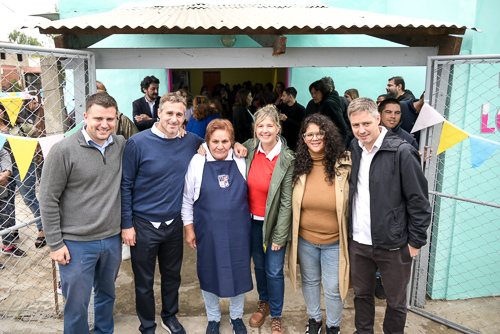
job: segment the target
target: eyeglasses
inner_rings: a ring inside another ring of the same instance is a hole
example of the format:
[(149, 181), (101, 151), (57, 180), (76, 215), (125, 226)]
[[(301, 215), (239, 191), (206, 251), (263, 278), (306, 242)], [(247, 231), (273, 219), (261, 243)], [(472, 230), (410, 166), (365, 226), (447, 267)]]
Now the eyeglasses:
[(323, 138), (326, 132), (322, 131), (319, 131), (315, 133), (313, 132), (308, 132), (303, 134), (303, 138), (306, 140), (311, 141), (314, 137), (315, 135), (318, 140), (324, 139)]

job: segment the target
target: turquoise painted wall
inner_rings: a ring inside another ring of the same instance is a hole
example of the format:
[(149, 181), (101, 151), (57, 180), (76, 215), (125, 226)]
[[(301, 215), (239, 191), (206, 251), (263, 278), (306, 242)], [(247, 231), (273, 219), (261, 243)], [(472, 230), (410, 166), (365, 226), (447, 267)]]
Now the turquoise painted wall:
[[(449, 300), (500, 295), (500, 265), (498, 261), (500, 257), (500, 251), (497, 246), (500, 239), (500, 209), (447, 199), (442, 199), (435, 208), (438, 217), (433, 230), (433, 242), (431, 262), (429, 269), (430, 278), (427, 290), (432, 298)], [(500, 93), (499, 82), (500, 64), (485, 63), (473, 65), (458, 65), (454, 66), (453, 87), (450, 98), (449, 120), (472, 135), (500, 142), (500, 129), (496, 127), (495, 117), (500, 107)], [(441, 169), (442, 193), (499, 204), (500, 179), (497, 174), (500, 163), (500, 151), (496, 153), (478, 168), (471, 168), (469, 139), (467, 139), (444, 152), (445, 168)], [(500, 28), (493, 14), (500, 9), (500, 3), (493, 0), (477, 1), (474, 24), (484, 32), (475, 34), (467, 43), (468, 48), (462, 54), (500, 54)], [(481, 133), (481, 104), (490, 102), (490, 110), (488, 127), (493, 127), (497, 130), (492, 133)]]
[(144, 93), (141, 94), (140, 84), (144, 77), (147, 76), (153, 75), (160, 80), (159, 91), (160, 96), (168, 92), (168, 71), (160, 69), (152, 69), (146, 70), (140, 69), (132, 69), (130, 70), (101, 70), (97, 71), (97, 80), (103, 82), (107, 89), (108, 93), (116, 99), (119, 110), (130, 118), (132, 117), (132, 102), (137, 99), (144, 96)]
[[(499, 210), (443, 199), (435, 209), (438, 219), (433, 231), (433, 243), (428, 292), (432, 298), (454, 299), (496, 295), (500, 294), (499, 282), (500, 270), (497, 260), (500, 256), (499, 249), (491, 246), (499, 241)], [(417, 3), (392, 0), (326, 0), (322, 3), (337, 7), (386, 14), (453, 22), (479, 28), (484, 32), (467, 31), (462, 44), (461, 54), (500, 54), (500, 28), (497, 17), (500, 10), (500, 2), (496, 0), (422, 0)], [(355, 68), (290, 68), (290, 85), (298, 89), (298, 101), (305, 105), (310, 99), (308, 88), (310, 83), (324, 76), (331, 76), (335, 81), (337, 89), (341, 95), (346, 89), (357, 88), (362, 96), (374, 98), (385, 92), (388, 77), (400, 75), (405, 78), (407, 88), (418, 97), (425, 89), (425, 67)], [(479, 70), (467, 68), (457, 70), (454, 81), (450, 120), (470, 133), (500, 142), (500, 128), (493, 134), (478, 133), (481, 103), (491, 101), (491, 119), (500, 106), (498, 76), (500, 69), (491, 68)], [(497, 203), (500, 184), (497, 170), (500, 163), (500, 151), (475, 170), (470, 167), (469, 142), (466, 140), (445, 152), (445, 167), (442, 171), (442, 192)], [(138, 85), (144, 76), (153, 74), (161, 79), (160, 93), (166, 93), (167, 70), (98, 70), (97, 78), (105, 83), (109, 91), (117, 100), (121, 111), (130, 116), (131, 101), (141, 96)], [(104, 40), (92, 47), (221, 47), (220, 36), (149, 35), (122, 36), (118, 35)], [(400, 45), (366, 36), (326, 36), (288, 36), (288, 47), (312, 46), (327, 47), (367, 47), (374, 46), (395, 47)], [(123, 1), (111, 0), (106, 2), (91, 0), (80, 2), (69, 0), (59, 0), (59, 7), (62, 18), (91, 14), (110, 10), (120, 5)], [(255, 42), (246, 36), (237, 36), (236, 47), (259, 47)], [(462, 74), (463, 83), (459, 83), (458, 72)], [(180, 4), (180, 1), (169, 1), (168, 4)], [(476, 90), (471, 89), (476, 84)]]
[[(449, 300), (500, 295), (500, 264), (497, 260), (500, 256), (500, 251), (497, 246), (500, 235), (499, 223), (500, 209), (448, 199), (440, 199), (434, 209), (438, 219), (434, 221), (431, 263), (429, 267), (429, 283), (426, 289), (432, 298)], [(500, 106), (499, 81), (500, 63), (454, 65), (452, 78), (453, 88), (450, 94), (450, 107), (446, 118), (458, 127), (475, 136), (500, 142), (500, 128), (492, 133), (481, 133), (481, 104), (490, 102), (489, 127), (496, 127), (496, 114)], [(439, 180), (441, 187), (438, 191), (446, 194), (493, 203), (499, 203), (498, 191), (500, 184), (498, 173), (500, 162), (499, 151), (479, 167), (472, 169), (469, 139), (465, 140), (439, 155), (445, 165), (440, 170)]]

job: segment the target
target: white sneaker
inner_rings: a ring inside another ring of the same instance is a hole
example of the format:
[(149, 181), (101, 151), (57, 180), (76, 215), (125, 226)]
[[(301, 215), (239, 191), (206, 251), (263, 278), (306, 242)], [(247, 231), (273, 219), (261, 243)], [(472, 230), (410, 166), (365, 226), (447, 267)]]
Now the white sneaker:
[(130, 260), (131, 259), (130, 246), (127, 245), (123, 243), (122, 246), (122, 261), (126, 260)]

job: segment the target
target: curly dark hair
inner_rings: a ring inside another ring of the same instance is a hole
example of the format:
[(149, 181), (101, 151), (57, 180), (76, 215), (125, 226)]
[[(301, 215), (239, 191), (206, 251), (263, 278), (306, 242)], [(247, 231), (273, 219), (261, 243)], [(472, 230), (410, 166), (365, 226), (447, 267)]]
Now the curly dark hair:
[(141, 93), (145, 94), (144, 93), (144, 89), (148, 90), (149, 86), (153, 83), (158, 84), (159, 86), (160, 82), (159, 79), (154, 76), (147, 76), (141, 81), (140, 85), (141, 89)]
[(295, 184), (301, 175), (310, 173), (313, 167), (313, 161), (309, 152), (308, 147), (302, 136), (306, 131), (310, 124), (316, 124), (325, 134), (323, 140), (325, 144), (325, 158), (323, 162), (326, 175), (325, 180), (331, 184), (333, 184), (335, 176), (339, 173), (335, 167), (335, 163), (348, 156), (345, 150), (345, 145), (339, 130), (330, 119), (326, 116), (318, 114), (312, 114), (305, 119), (302, 123), (300, 131), (300, 138), (297, 144), (295, 169), (293, 175), (293, 183)]

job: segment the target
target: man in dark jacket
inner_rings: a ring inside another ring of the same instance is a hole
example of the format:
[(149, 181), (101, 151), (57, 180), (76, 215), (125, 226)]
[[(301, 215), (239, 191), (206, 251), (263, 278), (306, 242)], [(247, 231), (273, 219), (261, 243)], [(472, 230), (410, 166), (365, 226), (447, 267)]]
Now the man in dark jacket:
[(305, 117), (305, 107), (296, 101), (297, 90), (293, 87), (289, 87), (284, 90), (282, 94), (281, 99), (283, 107), (279, 116), (282, 124), (282, 135), (286, 139), (289, 149), (290, 147), (294, 151), (299, 137), (299, 133), (301, 124)]
[[(415, 123), (419, 113), (423, 106), (424, 102), (424, 96), (422, 95), (420, 99), (411, 99), (403, 101), (398, 99), (401, 109), (401, 128), (410, 134)], [(377, 105), (380, 105), (380, 102), (393, 97), (388, 94), (381, 94), (377, 99)], [(418, 145), (420, 136), (420, 130), (412, 134)]]
[(158, 93), (160, 80), (153, 76), (146, 76), (140, 84), (141, 91), (146, 95), (132, 102), (134, 122), (139, 131), (150, 129), (154, 125), (157, 120), (158, 116), (159, 98)]
[[(349, 105), (350, 101), (345, 97), (343, 96), (339, 96), (339, 101), (340, 109), (342, 113), (342, 115), (347, 127), (347, 132), (348, 134), (346, 140), (346, 146), (347, 148), (353, 138), (352, 130), (351, 127), (349, 119), (347, 113), (347, 109)], [(335, 87), (334, 80), (330, 77), (323, 77), (321, 80), (330, 88), (330, 92), (334, 91)]]
[(337, 127), (339, 130), (341, 135), (345, 142), (347, 147), (350, 141), (350, 133), (342, 114), (338, 92), (333, 88), (329, 87), (323, 80), (317, 80), (310, 85), (309, 89), (312, 99), (309, 103), (306, 109), (306, 116), (314, 113), (318, 113), (329, 117)]
[(405, 82), (403, 78), (399, 76), (396, 76), (389, 79), (388, 82), (386, 89), (387, 93), (388, 94), (395, 98), (399, 101), (404, 101), (416, 98), (410, 90), (405, 90)]
[(402, 115), (401, 106), (400, 102), (392, 98), (390, 98), (383, 101), (379, 104), (378, 109), (381, 118), (381, 122), (380, 124), (393, 132), (401, 138), (405, 140), (418, 150), (419, 148), (415, 138), (401, 127), (402, 123)]
[(418, 255), (419, 249), (426, 244), (427, 236), (426, 232), (431, 221), (431, 211), (428, 199), (427, 182), (421, 170), (418, 151), (405, 141), (383, 127), (378, 126), (380, 118), (375, 102), (367, 98), (358, 98), (349, 105), (348, 112), (355, 138), (351, 143), (350, 148), (352, 160), (349, 201), (349, 252), (352, 282), (355, 295), (355, 327), (358, 334), (373, 333), (375, 311), (374, 294), (376, 268), (379, 268), (384, 282), (387, 301), (387, 306), (383, 327), (384, 333), (404, 333), (406, 317), (406, 291), (410, 278), (412, 258)]

